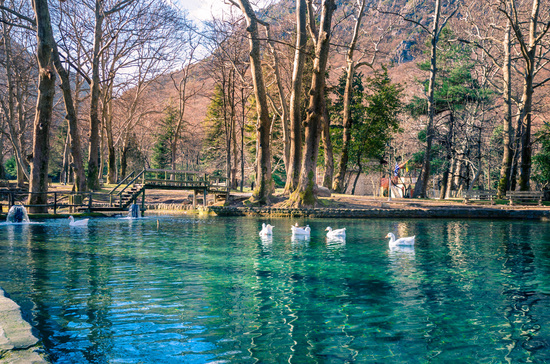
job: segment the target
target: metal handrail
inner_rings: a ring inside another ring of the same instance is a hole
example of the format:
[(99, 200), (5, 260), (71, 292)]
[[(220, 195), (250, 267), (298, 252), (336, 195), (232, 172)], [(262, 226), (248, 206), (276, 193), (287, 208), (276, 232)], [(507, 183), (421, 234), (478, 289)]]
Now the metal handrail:
[(123, 184), (124, 184), (125, 181), (132, 177), (135, 173), (135, 171), (132, 172), (132, 173), (127, 176), (116, 186), (109, 192), (109, 195), (113, 194), (115, 190)]
[(119, 204), (121, 208), (122, 206), (122, 196), (121, 196), (124, 191), (139, 178), (145, 173), (145, 169), (144, 169), (130, 181), (117, 195), (118, 197), (119, 195)]

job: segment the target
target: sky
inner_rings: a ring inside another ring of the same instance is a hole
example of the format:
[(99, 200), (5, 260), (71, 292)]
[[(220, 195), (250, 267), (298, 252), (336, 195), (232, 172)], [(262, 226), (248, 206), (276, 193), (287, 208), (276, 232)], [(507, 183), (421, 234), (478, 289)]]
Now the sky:
[[(218, 16), (225, 10), (229, 9), (230, 5), (228, 5), (226, 1), (222, 0), (172, 0), (182, 8), (187, 10), (192, 19), (196, 21), (202, 21), (211, 19), (213, 15)], [(269, 3), (273, 2), (275, 0), (251, 0), (250, 2), (256, 10), (258, 6), (262, 7)]]
[(212, 14), (219, 15), (223, 10), (228, 8), (228, 4), (225, 4), (224, 0), (174, 0), (181, 8), (186, 9), (191, 17), (195, 20), (202, 21), (210, 19), (212, 16)]

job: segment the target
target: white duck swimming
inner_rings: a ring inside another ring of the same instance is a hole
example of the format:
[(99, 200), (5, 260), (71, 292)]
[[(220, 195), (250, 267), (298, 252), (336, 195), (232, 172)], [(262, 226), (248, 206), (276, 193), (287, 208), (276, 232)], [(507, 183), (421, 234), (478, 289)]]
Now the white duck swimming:
[(73, 216), (69, 216), (69, 225), (72, 227), (80, 227), (87, 226), (88, 224), (89, 219), (84, 219), (76, 221), (74, 220)]
[(306, 227), (299, 227), (297, 223), (296, 224), (295, 226), (291, 226), (291, 230), (293, 235), (304, 235), (309, 236), (311, 231), (311, 230), (308, 224)]
[(398, 238), (396, 241), (394, 233), (388, 233), (385, 238), (389, 238), (390, 239), (389, 244), (390, 248), (392, 246), (411, 246), (415, 244), (415, 236), (409, 237)]
[(260, 236), (271, 236), (272, 234), (272, 229), (275, 227), (271, 225), (263, 223), (262, 225), (262, 229), (259, 233)]
[(328, 227), (324, 230), (328, 232), (327, 233), (326, 236), (329, 238), (345, 238), (346, 236), (346, 228), (336, 229), (333, 230), (331, 227)]

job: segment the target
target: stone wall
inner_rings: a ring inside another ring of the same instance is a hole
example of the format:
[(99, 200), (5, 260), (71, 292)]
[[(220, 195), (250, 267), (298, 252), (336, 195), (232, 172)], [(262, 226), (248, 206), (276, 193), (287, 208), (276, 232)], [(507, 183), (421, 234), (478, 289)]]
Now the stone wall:
[(288, 208), (252, 207), (233, 207), (211, 206), (207, 209), (216, 215), (225, 216), (258, 216), (291, 217), (330, 218), (453, 218), (457, 219), (472, 218), (503, 219), (531, 219), (546, 220), (550, 219), (550, 210), (520, 210), (485, 208), (412, 208), (404, 209), (387, 207), (363, 209), (327, 208), (312, 208), (308, 209)]
[(41, 352), (42, 348), (39, 344), (37, 339), (32, 333), (31, 325), (22, 318), (21, 313), (20, 306), (8, 297), (6, 296), (5, 291), (0, 288), (0, 362), (8, 364), (23, 363), (37, 363), (35, 364), (49, 363)]

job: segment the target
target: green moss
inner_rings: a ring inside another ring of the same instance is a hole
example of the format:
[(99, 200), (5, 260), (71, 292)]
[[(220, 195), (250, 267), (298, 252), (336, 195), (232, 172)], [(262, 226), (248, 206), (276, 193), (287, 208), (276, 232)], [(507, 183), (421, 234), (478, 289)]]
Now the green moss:
[(507, 184), (508, 184), (507, 178), (504, 177), (499, 180), (498, 189), (497, 194), (498, 192), (498, 197), (501, 198), (505, 196), (507, 188)]
[(315, 172), (311, 171), (308, 174), (308, 182), (306, 187), (305, 190), (300, 192), (299, 195), (301, 204), (307, 206), (313, 206), (317, 203), (317, 199), (314, 193), (314, 173)]

